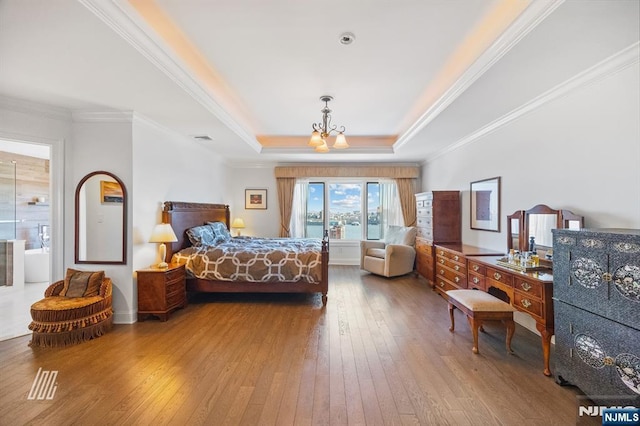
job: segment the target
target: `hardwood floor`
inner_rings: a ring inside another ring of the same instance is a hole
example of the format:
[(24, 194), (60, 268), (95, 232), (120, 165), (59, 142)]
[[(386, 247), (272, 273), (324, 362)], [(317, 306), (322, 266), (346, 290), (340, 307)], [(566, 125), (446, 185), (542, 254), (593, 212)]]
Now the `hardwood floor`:
[[(331, 266), (328, 305), (323, 309), (319, 295), (195, 295), (186, 309), (175, 312), (167, 322), (151, 320), (131, 325), (116, 325), (110, 333), (92, 341), (62, 349), (31, 349), (28, 336), (0, 342), (0, 424), (87, 425), (110, 424), (269, 425), (344, 424), (559, 425), (576, 423), (578, 390), (560, 386), (543, 374), (540, 338), (518, 325), (512, 344), (515, 355), (505, 353), (505, 330), (501, 323), (489, 324), (479, 338), (480, 355), (473, 355), (470, 328), (458, 310), (456, 332), (450, 333), (446, 301), (412, 275), (389, 280), (360, 271), (357, 267)], [(58, 372), (53, 400), (28, 400), (28, 395), (39, 369)]]

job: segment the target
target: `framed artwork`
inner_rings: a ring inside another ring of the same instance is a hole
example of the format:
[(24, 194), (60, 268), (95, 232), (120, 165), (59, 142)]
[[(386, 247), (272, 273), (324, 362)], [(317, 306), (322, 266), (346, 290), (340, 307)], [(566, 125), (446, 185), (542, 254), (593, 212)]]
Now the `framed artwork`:
[(123, 192), (121, 187), (119, 183), (114, 181), (100, 181), (100, 197), (101, 203), (123, 203)]
[(491, 231), (496, 232), (500, 232), (500, 177), (490, 178), (470, 183), (470, 207), (471, 211), (470, 220), (470, 225), (471, 229)]
[(267, 210), (267, 189), (245, 189), (245, 209), (260, 209)]

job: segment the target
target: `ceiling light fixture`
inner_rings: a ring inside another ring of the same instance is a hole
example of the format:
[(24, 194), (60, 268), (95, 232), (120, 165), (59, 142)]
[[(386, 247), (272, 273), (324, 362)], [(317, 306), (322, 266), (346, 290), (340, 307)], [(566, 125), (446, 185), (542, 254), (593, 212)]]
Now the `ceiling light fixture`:
[(349, 147), (349, 146), (344, 135), (345, 127), (341, 125), (339, 130), (337, 125), (331, 125), (331, 109), (328, 108), (328, 102), (334, 98), (328, 95), (322, 95), (319, 100), (325, 102), (325, 106), (321, 111), (323, 115), (321, 122), (315, 123), (312, 124), (313, 131), (308, 145), (314, 148), (316, 152), (324, 153), (330, 151), (326, 139), (334, 132), (338, 132), (336, 139), (332, 147), (335, 149), (344, 149)]

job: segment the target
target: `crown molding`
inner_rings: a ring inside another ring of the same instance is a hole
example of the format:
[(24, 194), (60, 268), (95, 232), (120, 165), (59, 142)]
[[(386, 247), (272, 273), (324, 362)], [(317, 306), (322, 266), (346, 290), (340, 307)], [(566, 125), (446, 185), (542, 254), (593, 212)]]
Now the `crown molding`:
[(605, 79), (634, 64), (640, 62), (640, 42), (636, 42), (631, 45), (559, 84), (515, 109), (441, 150), (426, 158), (422, 164), (426, 164), (448, 153), (478, 140), (517, 119), (556, 99), (567, 95), (571, 92)]
[(160, 37), (142, 20), (134, 9), (126, 1), (114, 0), (78, 0), (82, 4), (138, 51), (163, 73), (243, 140), (258, 153), (262, 148), (252, 133), (247, 130), (227, 112), (210, 91), (204, 86), (199, 81), (171, 50), (167, 48)]
[(262, 154), (303, 154), (326, 155), (337, 155), (366, 154), (376, 155), (383, 154), (394, 154), (394, 149), (390, 146), (366, 147), (355, 147), (351, 146), (346, 149), (331, 149), (325, 153), (316, 153), (313, 148), (307, 147), (263, 147), (260, 152)]
[(74, 122), (112, 123), (130, 123), (133, 121), (134, 113), (133, 111), (99, 111), (77, 110), (72, 112), (72, 117)]
[(522, 13), (486, 51), (472, 64), (466, 70), (445, 93), (430, 106), (415, 123), (408, 128), (398, 139), (393, 146), (396, 151), (412, 139), (426, 126), (440, 114), (498, 61), (515, 46), (532, 30), (561, 5), (566, 0), (549, 0), (547, 1), (534, 1)]
[(60, 107), (7, 96), (3, 95), (0, 95), (0, 108), (12, 111), (26, 113), (68, 122), (73, 118), (70, 110)]

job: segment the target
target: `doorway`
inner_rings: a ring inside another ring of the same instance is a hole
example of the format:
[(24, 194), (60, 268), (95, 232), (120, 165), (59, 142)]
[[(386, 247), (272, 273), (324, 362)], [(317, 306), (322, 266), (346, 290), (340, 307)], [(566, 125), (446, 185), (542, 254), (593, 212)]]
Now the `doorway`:
[(53, 191), (51, 167), (51, 146), (47, 144), (22, 142), (0, 139), (0, 251), (4, 250), (4, 255), (0, 257), (0, 318), (0, 341), (30, 333), (28, 326), (30, 319), (30, 305), (43, 297), (44, 291), (51, 282), (52, 271), (51, 262), (52, 215), (51, 202)]

